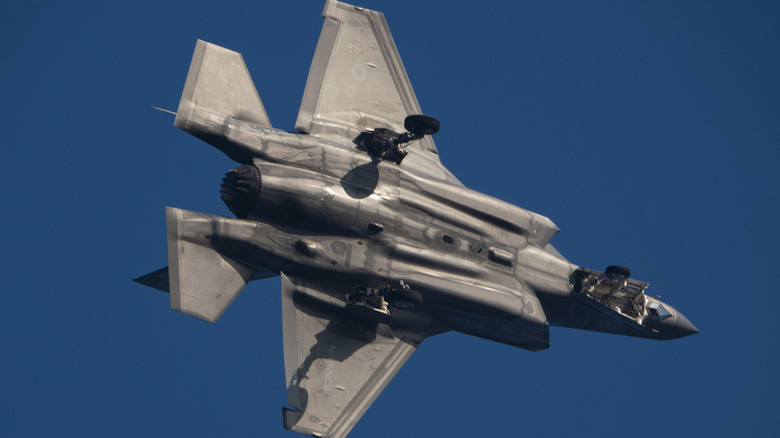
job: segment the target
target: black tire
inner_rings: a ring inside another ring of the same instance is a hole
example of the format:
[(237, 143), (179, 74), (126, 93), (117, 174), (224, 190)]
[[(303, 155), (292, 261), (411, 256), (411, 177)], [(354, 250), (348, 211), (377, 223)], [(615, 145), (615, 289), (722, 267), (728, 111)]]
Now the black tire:
[(622, 266), (613, 265), (606, 268), (605, 273), (608, 277), (613, 278), (630, 278), (631, 273), (630, 269)]
[(394, 308), (405, 310), (409, 310), (414, 309), (423, 304), (423, 298), (421, 294), (415, 291), (406, 289), (400, 289), (398, 290), (393, 290), (388, 294), (387, 299)]
[(423, 115), (411, 115), (405, 118), (404, 125), (405, 129), (415, 135), (432, 135), (437, 133), (440, 128), (440, 122), (436, 119), (432, 117)]

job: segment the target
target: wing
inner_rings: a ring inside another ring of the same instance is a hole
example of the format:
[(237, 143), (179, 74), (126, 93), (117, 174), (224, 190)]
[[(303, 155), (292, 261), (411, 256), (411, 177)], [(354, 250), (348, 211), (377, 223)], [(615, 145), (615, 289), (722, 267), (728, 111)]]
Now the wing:
[(294, 410), (284, 409), (284, 425), (287, 429), (311, 436), (338, 438), (346, 435), (415, 350), (418, 342), (396, 338), (385, 324), (370, 323), (351, 318), (343, 312), (343, 302), (282, 274), (282, 290), (285, 370), (287, 382), (288, 403)]
[[(320, 137), (333, 136), (353, 140), (360, 132), (380, 127), (387, 128), (400, 133), (405, 131), (404, 120), (408, 115), (422, 113), (383, 14), (332, 0), (328, 0), (323, 11), (325, 21), (310, 70), (295, 129)], [(461, 185), (440, 162), (437, 150), (429, 135), (406, 146), (413, 160), (429, 161), (433, 163), (417, 163), (424, 170), (431, 170), (433, 174), (454, 184)]]

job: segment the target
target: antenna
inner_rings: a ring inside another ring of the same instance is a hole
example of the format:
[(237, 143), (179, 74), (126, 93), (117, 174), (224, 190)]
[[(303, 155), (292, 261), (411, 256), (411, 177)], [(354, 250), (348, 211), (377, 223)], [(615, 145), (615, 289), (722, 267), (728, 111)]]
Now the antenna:
[(153, 106), (150, 107), (152, 108), (159, 111), (174, 115), (175, 117), (177, 114), (177, 113), (173, 111)]

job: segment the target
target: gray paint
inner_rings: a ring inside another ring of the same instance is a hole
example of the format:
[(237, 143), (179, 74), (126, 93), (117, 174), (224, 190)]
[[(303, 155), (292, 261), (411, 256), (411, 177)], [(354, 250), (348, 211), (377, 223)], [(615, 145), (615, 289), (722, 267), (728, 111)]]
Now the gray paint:
[(169, 292), (173, 309), (214, 323), (249, 281), (280, 275), (282, 282), (285, 372), (289, 407), (283, 414), (285, 428), (312, 436), (344, 437), (425, 338), (452, 330), (534, 351), (548, 348), (550, 324), (655, 339), (673, 339), (699, 332), (675, 309), (643, 293), (648, 284), (627, 278), (616, 278), (569, 263), (549, 242), (559, 229), (548, 218), (466, 188), (442, 165), (430, 135), (405, 145), (406, 155), (400, 163), (373, 157), (352, 142), (359, 134), (381, 128), (403, 134), (405, 117), (421, 112), (382, 14), (330, 0), (324, 10), (325, 23), (311, 68), (294, 134), (272, 128), (240, 54), (198, 40), (174, 125), (216, 147), (242, 165), (225, 176), (223, 198), (239, 219), (166, 208), (169, 266), (137, 279), (140, 283)]

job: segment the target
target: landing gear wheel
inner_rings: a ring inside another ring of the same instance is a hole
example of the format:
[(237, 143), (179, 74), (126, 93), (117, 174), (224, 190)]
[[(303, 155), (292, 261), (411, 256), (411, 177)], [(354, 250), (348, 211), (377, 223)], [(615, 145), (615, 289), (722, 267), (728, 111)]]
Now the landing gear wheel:
[(394, 308), (405, 310), (409, 310), (414, 309), (423, 304), (423, 298), (421, 294), (415, 291), (406, 289), (400, 289), (398, 290), (393, 290), (388, 294), (387, 299)]
[(607, 277), (614, 278), (626, 279), (630, 277), (631, 273), (630, 269), (622, 266), (613, 265), (606, 268), (605, 273)]
[(436, 119), (432, 117), (423, 115), (409, 115), (404, 122), (404, 126), (406, 130), (415, 135), (423, 136), (436, 134), (440, 128), (440, 122)]

